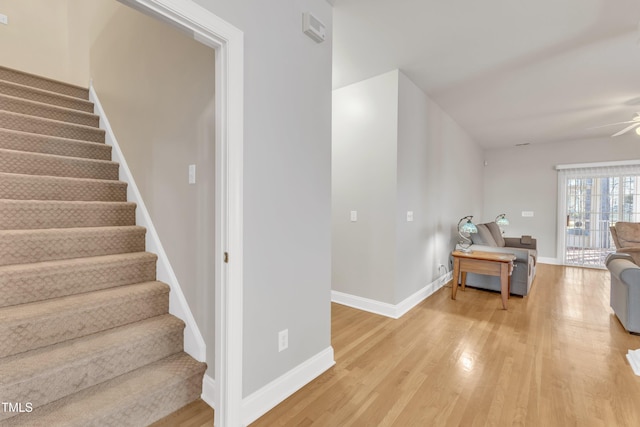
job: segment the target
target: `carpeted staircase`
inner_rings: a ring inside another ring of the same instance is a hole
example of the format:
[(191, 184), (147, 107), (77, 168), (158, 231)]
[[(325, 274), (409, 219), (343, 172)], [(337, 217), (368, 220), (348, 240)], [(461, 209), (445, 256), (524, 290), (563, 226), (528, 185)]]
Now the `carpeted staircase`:
[(0, 67), (0, 426), (146, 426), (200, 397), (205, 366), (183, 352), (183, 322), (168, 313), (169, 286), (156, 280), (156, 255), (145, 252), (145, 229), (135, 225), (135, 204), (127, 202), (127, 184), (118, 180), (118, 164), (111, 161), (111, 147), (106, 145), (86, 89)]

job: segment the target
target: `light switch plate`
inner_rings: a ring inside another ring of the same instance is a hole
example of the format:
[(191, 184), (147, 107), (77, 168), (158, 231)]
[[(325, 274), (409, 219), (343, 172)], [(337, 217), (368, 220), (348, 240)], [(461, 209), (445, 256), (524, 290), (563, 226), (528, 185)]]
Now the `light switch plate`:
[(0, 23), (3, 24), (8, 25), (8, 16), (3, 14), (0, 14)]
[(278, 348), (279, 352), (283, 352), (282, 351), (287, 349), (288, 347), (288, 329), (287, 329), (280, 331), (278, 335)]
[(195, 184), (196, 182), (196, 166), (195, 164), (191, 164), (190, 166), (189, 164), (188, 175), (188, 180), (189, 184)]
[(522, 217), (534, 217), (534, 212), (532, 211), (522, 211)]
[(350, 211), (350, 218), (351, 222), (356, 222), (358, 218), (357, 211)]
[(407, 211), (407, 220), (408, 222), (412, 222), (414, 219), (414, 212), (412, 211)]

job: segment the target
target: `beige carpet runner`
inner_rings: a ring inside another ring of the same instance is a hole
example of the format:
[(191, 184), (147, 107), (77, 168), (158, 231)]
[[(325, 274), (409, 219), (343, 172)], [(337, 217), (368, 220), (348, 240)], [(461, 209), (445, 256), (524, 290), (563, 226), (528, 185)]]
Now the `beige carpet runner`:
[(145, 251), (145, 229), (135, 225), (135, 204), (126, 200), (127, 183), (118, 181), (118, 164), (111, 161), (111, 147), (104, 144), (104, 133), (85, 89), (0, 67), (0, 426), (118, 426), (146, 426), (199, 398), (206, 365), (196, 361), (183, 352), (183, 322), (168, 313), (169, 286), (156, 280), (156, 256)]

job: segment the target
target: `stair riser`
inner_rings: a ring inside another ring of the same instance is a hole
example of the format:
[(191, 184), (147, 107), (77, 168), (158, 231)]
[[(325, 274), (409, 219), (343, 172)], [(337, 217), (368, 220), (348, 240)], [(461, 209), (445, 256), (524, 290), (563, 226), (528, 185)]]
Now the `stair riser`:
[[(0, 388), (0, 394), (6, 402), (31, 402), (34, 409), (113, 378), (182, 351), (183, 345), (183, 327), (166, 330), (150, 336), (138, 337), (135, 342), (123, 343), (119, 342), (101, 352), (77, 359), (56, 368), (55, 372), (47, 372), (18, 383), (12, 383)], [(0, 421), (3, 413), (0, 412)]]
[(91, 143), (74, 140), (52, 137), (44, 135), (39, 135), (3, 129), (0, 129), (0, 149), (5, 149), (36, 153), (47, 154), (88, 159), (103, 160), (111, 160), (111, 146), (100, 143)]
[(145, 232), (144, 228), (126, 229), (106, 229), (87, 229), (55, 230), (19, 231), (0, 231), (0, 265), (13, 265), (47, 261), (125, 253), (140, 252), (145, 251)]
[(127, 198), (127, 183), (116, 181), (86, 181), (71, 179), (32, 176), (26, 175), (0, 174), (0, 199), (31, 200), (107, 201), (124, 202)]
[(103, 130), (96, 128), (49, 120), (40, 118), (2, 111), (0, 111), (0, 128), (51, 136), (86, 141), (103, 143), (105, 134)]
[(99, 127), (99, 117), (93, 114), (35, 102), (13, 97), (0, 95), (0, 110), (2, 110), (27, 115), (45, 118), (58, 121), (95, 127)]
[(114, 205), (94, 204), (84, 205), (76, 203), (71, 204), (62, 202), (32, 202), (10, 201), (0, 199), (0, 230), (14, 230), (60, 228), (100, 227), (111, 226), (135, 226), (135, 204), (120, 204)]
[(96, 258), (89, 261), (82, 261), (69, 265), (59, 265), (59, 263), (41, 263), (36, 265), (0, 267), (0, 307), (4, 307), (61, 297), (156, 280), (156, 256), (144, 256), (131, 259), (112, 261)]
[(0, 67), (0, 80), (3, 80), (23, 85), (72, 96), (83, 99), (89, 99), (89, 93), (88, 89), (82, 88), (48, 79), (11, 69)]
[(84, 391), (53, 402), (30, 413), (21, 414), (7, 420), (2, 427), (13, 427), (27, 425), (31, 427), (50, 427), (63, 420), (65, 427), (86, 427), (91, 426), (100, 427), (147, 426), (185, 406), (200, 397), (202, 390), (202, 380), (207, 365), (195, 361), (182, 352), (162, 360)]
[(0, 94), (21, 98), (32, 101), (39, 102), (89, 113), (94, 113), (94, 107), (91, 102), (77, 98), (45, 91), (0, 80)]
[(80, 306), (62, 311), (48, 313), (48, 316), (35, 316), (19, 321), (7, 322), (0, 324), (0, 342), (4, 343), (0, 350), (0, 358), (17, 354), (74, 339), (168, 313), (169, 298), (168, 292), (151, 292), (135, 295), (127, 295), (117, 299), (110, 299), (99, 305)]
[(36, 153), (29, 153), (18, 151), (0, 150), (0, 172), (19, 174), (97, 179), (112, 180), (117, 180), (119, 175), (119, 167), (117, 163), (80, 159), (75, 159), (64, 157), (47, 155)]
[[(202, 393), (202, 387), (204, 372), (204, 367), (202, 371), (179, 382), (170, 387), (160, 389), (152, 390), (143, 398), (135, 401), (131, 401), (129, 405), (117, 411), (113, 412), (108, 416), (83, 425), (94, 427), (120, 427), (126, 425), (138, 425), (142, 426), (149, 425), (169, 415), (199, 398)], [(73, 427), (81, 427), (83, 424), (78, 424)]]

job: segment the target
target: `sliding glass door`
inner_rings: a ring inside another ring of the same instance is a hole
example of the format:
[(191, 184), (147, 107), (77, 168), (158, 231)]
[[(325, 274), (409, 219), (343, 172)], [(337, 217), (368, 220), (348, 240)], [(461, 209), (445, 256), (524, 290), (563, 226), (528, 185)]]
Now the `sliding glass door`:
[(619, 221), (640, 222), (640, 171), (635, 168), (624, 167), (620, 168), (604, 167), (606, 168), (567, 169), (559, 175), (560, 200), (564, 209), (564, 230), (562, 234), (564, 251), (563, 256), (565, 265), (603, 268), (607, 254), (615, 251), (615, 245), (611, 237), (609, 227)]

